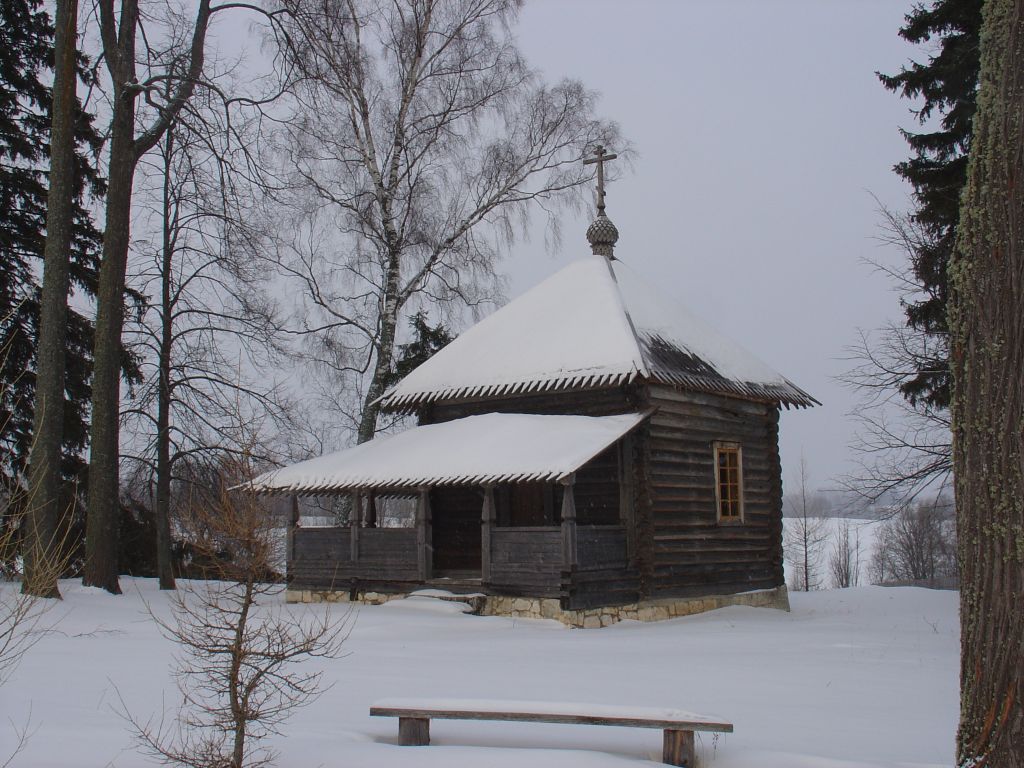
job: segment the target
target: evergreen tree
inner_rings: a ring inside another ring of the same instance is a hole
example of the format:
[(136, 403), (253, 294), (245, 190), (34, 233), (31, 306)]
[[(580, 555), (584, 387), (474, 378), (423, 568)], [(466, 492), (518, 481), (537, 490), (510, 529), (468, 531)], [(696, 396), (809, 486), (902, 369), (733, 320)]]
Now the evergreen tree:
[(430, 325), (425, 312), (419, 311), (408, 319), (413, 333), (413, 338), (409, 343), (398, 345), (396, 359), (391, 371), (384, 381), (383, 391), (391, 389), (416, 368), (429, 359), (453, 340), (447, 328), (441, 322), (436, 326)]
[[(28, 459), (32, 436), (36, 357), (41, 293), (39, 282), (45, 237), (51, 93), (47, 83), (53, 63), (53, 23), (40, 0), (1, 0), (0, 27), (4, 43), (0, 48), (0, 482), (10, 489), (19, 483)], [(86, 209), (87, 194), (101, 195), (104, 185), (89, 160), (100, 148), (101, 138), (92, 126), (92, 119), (78, 105), (76, 119), (76, 197), (70, 261), (71, 288), (91, 296), (95, 289), (101, 238)], [(67, 478), (77, 477), (84, 465), (81, 455), (86, 443), (92, 337), (92, 322), (72, 309), (68, 316), (62, 475)], [(78, 71), (83, 83), (89, 79), (86, 59), (79, 58)]]
[(947, 337), (948, 265), (956, 239), (961, 192), (966, 183), (967, 157), (971, 140), (979, 73), (979, 45), (982, 0), (935, 0), (929, 5), (917, 5), (906, 17), (899, 36), (918, 46), (935, 41), (934, 53), (924, 63), (912, 62), (895, 75), (878, 75), (885, 87), (907, 98), (923, 101), (915, 113), (921, 124), (935, 129), (918, 133), (902, 131), (914, 154), (909, 160), (896, 164), (894, 171), (913, 186), (916, 205), (912, 218), (925, 236), (911, 256), (911, 268), (924, 298), (904, 304), (908, 325), (916, 331), (934, 338), (938, 355), (918, 361), (916, 373), (901, 384), (900, 390), (911, 404), (944, 409), (950, 406), (950, 381)]

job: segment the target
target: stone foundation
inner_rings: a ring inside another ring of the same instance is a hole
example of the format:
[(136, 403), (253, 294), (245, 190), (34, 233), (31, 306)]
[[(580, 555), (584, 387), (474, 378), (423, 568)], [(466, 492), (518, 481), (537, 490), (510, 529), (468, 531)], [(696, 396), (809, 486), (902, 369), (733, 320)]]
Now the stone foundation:
[[(667, 598), (643, 601), (626, 605), (589, 609), (563, 610), (557, 598), (532, 598), (488, 595), (428, 595), (469, 604), (474, 614), (557, 620), (570, 627), (593, 628), (608, 626), (623, 620), (658, 621), (687, 616), (733, 605), (772, 608), (789, 611), (788, 593), (785, 584), (773, 589), (732, 594), (687, 598)], [(286, 594), (286, 600), (291, 603), (350, 602), (349, 593), (329, 590), (289, 590)], [(358, 603), (378, 605), (391, 600), (407, 597), (407, 594), (389, 594), (373, 592), (361, 592), (358, 597)]]
[(775, 589), (716, 596), (707, 596), (696, 598), (667, 598), (643, 601), (627, 605), (575, 610), (562, 610), (558, 599), (488, 596), (481, 614), (533, 618), (555, 619), (570, 627), (593, 628), (608, 626), (622, 620), (659, 621), (691, 615), (732, 605), (742, 605), (773, 608), (789, 611), (788, 593), (785, 584)]
[(286, 589), (285, 598), (287, 603), (344, 603), (353, 602), (371, 605), (379, 605), (393, 600), (408, 597), (407, 593), (382, 593), (370, 591), (360, 592), (356, 600), (351, 600), (349, 591), (327, 590), (315, 590), (293, 589)]

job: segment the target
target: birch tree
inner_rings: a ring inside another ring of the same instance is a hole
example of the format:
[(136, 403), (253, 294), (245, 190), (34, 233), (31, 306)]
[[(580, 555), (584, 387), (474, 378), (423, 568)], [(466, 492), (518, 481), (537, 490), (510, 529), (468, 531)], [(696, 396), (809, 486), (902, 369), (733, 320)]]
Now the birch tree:
[(966, 187), (962, 200), (957, 245), (950, 271), (952, 294), (950, 319), (953, 384), (953, 446), (960, 576), (961, 656), (961, 713), (956, 755), (960, 766), (1012, 768), (1024, 765), (1024, 611), (1020, 597), (1024, 594), (1024, 358), (1024, 7), (1024, 0), (987, 0), (983, 8), (980, 85)]
[(598, 143), (623, 148), (615, 124), (594, 117), (596, 95), (570, 79), (549, 86), (530, 68), (516, 48), (510, 28), (522, 3), (517, 0), (282, 0), (289, 13), (289, 58), (306, 79), (298, 94), (302, 109), (284, 132), (282, 146), (295, 183), (293, 237), (282, 244), (280, 266), (304, 291), (302, 330), (314, 339), (310, 349), (343, 387), (360, 391), (352, 425), (360, 443), (371, 438), (377, 429), (378, 399), (393, 368), (399, 326), (426, 303), (454, 314), (499, 297), (494, 265), (500, 249), (535, 210), (554, 223), (557, 207), (580, 202), (581, 187), (593, 172), (579, 162)]

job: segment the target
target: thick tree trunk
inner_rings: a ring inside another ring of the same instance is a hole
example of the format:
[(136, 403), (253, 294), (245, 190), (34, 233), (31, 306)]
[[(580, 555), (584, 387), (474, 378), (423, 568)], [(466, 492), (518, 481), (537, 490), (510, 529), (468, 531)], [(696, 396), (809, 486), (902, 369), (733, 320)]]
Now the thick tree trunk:
[(172, 391), (171, 380), (174, 305), (172, 301), (172, 270), (174, 262), (174, 249), (171, 231), (172, 200), (171, 189), (171, 161), (173, 149), (174, 133), (170, 132), (163, 147), (164, 170), (163, 189), (163, 230), (161, 260), (161, 335), (159, 349), (159, 374), (157, 421), (157, 454), (155, 518), (158, 578), (161, 589), (175, 589), (175, 581), (172, 562), (170, 517), (171, 463), (171, 442), (170, 419)]
[(950, 270), (952, 297), (950, 312), (954, 390), (952, 408), (954, 461), (961, 585), (961, 718), (957, 741), (958, 765), (1015, 768), (1024, 765), (1024, 468), (1024, 211), (1024, 0), (987, 0), (983, 12), (980, 89), (972, 143), (967, 187), (961, 205), (958, 245)]
[(61, 505), (62, 474), (61, 469), (65, 389), (65, 355), (69, 264), (75, 192), (74, 179), (74, 119), (76, 103), (77, 0), (56, 0), (55, 59), (50, 141), (51, 147), (42, 297), (40, 315), (33, 441), (29, 469), (29, 495), (24, 548), (25, 573), (23, 591), (43, 597), (60, 597), (57, 581), (63, 556), (60, 531), (64, 529)]
[(121, 352), (126, 262), (129, 244), (131, 197), (136, 158), (134, 143), (134, 121), (135, 105), (133, 95), (117, 87), (114, 99), (103, 255), (99, 277), (94, 351), (89, 500), (86, 539), (86, 559), (83, 583), (118, 594), (119, 489), (119, 423)]

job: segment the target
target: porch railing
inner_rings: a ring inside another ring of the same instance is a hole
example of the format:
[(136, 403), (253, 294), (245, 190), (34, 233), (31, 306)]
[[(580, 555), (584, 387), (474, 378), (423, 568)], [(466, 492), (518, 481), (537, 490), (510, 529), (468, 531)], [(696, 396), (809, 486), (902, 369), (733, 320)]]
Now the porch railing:
[(354, 581), (413, 582), (419, 578), (416, 528), (360, 528), (338, 527), (334, 528), (294, 528), (289, 564), (290, 583), (296, 587), (332, 589), (347, 589)]

